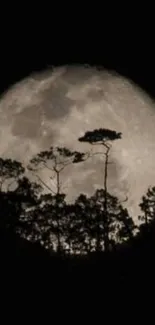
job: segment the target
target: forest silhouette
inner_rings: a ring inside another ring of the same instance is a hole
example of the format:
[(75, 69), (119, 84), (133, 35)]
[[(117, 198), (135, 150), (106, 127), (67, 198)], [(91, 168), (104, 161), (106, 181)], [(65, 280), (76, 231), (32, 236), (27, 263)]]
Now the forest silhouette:
[[(90, 152), (71, 151), (67, 148), (61, 147), (51, 147), (47, 150), (39, 153), (31, 159), (26, 168), (36, 177), (36, 182), (30, 180), (25, 174), (25, 169), (20, 162), (10, 159), (0, 158), (0, 209), (1, 213), (0, 224), (0, 246), (1, 262), (4, 266), (4, 275), (9, 277), (10, 272), (22, 280), (23, 273), (32, 280), (42, 275), (42, 283), (52, 283), (58, 279), (61, 284), (65, 282), (68, 286), (77, 285), (79, 278), (95, 286), (106, 287), (108, 282), (114, 287), (121, 286), (129, 289), (134, 282), (143, 280), (143, 285), (151, 282), (154, 276), (155, 232), (155, 187), (149, 188), (147, 193), (143, 195), (140, 203), (141, 215), (136, 217), (141, 221), (138, 227), (132, 218), (117, 197), (109, 194), (107, 184), (108, 174), (109, 154), (112, 144), (116, 140), (121, 140), (122, 134), (108, 129), (99, 129), (87, 132), (78, 141), (90, 143)], [(102, 145), (102, 152), (98, 153), (104, 156), (104, 177), (103, 188), (97, 189), (94, 194), (89, 197), (82, 193), (76, 198), (74, 203), (67, 203), (66, 196), (62, 189), (61, 174), (64, 169), (71, 164), (82, 164), (94, 154), (91, 147), (95, 145)], [(55, 179), (55, 191), (48, 186), (38, 175), (38, 171), (44, 167), (51, 171), (51, 179)], [(47, 189), (47, 194), (42, 190)]]

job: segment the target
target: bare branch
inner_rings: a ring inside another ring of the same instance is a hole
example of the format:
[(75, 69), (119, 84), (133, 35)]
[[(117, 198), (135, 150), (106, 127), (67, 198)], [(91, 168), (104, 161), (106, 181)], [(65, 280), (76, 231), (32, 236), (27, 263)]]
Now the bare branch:
[(56, 182), (52, 179), (52, 184), (56, 187), (57, 186)]
[[(100, 155), (105, 155), (105, 156), (108, 154), (101, 152), (93, 152), (91, 149), (92, 154), (91, 155), (88, 151), (88, 155), (87, 158), (82, 161), (84, 161), (88, 159), (88, 158), (92, 158), (94, 156), (99, 154)], [(108, 162), (108, 164), (114, 164), (114, 162)]]
[(64, 166), (68, 166), (68, 165), (72, 164), (72, 163), (71, 159), (69, 159), (63, 162), (60, 163), (64, 165)]
[(106, 153), (100, 152), (95, 152), (91, 155), (103, 154), (102, 155)]
[(46, 163), (44, 163), (44, 167), (45, 167), (51, 171), (53, 171), (53, 167), (49, 167)]
[(57, 169), (54, 165), (53, 169), (57, 174), (58, 170)]
[(42, 180), (39, 175), (34, 174), (45, 187), (54, 194), (56, 194), (56, 192), (55, 192)]
[(63, 169), (64, 171), (64, 168), (67, 166), (64, 166), (60, 168), (58, 172), (60, 173)]
[(92, 149), (90, 151), (86, 153), (87, 157), (84, 159), (82, 160), (85, 161), (89, 159), (87, 158), (91, 158), (93, 156)]
[(63, 169), (68, 166), (74, 163), (71, 161), (70, 162), (64, 163), (63, 162), (64, 167), (63, 165), (64, 168)]
[(112, 145), (108, 143), (102, 142), (102, 145), (106, 147), (108, 150), (109, 151), (112, 146)]
[(40, 167), (38, 166), (33, 167), (35, 166), (32, 167), (30, 164), (29, 166), (28, 164), (27, 169), (33, 172), (34, 171), (38, 171), (44, 168), (45, 167), (41, 166)]

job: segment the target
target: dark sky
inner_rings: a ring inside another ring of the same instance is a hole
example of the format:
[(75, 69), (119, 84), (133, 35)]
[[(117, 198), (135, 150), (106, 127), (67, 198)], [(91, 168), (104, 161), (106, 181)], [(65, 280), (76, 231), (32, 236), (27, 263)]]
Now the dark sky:
[(1, 50), (0, 57), (0, 91), (3, 92), (8, 86), (24, 77), (33, 71), (44, 69), (49, 65), (69, 64), (80, 63), (86, 63), (103, 66), (109, 69), (113, 69), (122, 74), (132, 79), (151, 94), (155, 97), (154, 77), (155, 73), (154, 50), (154, 27), (150, 25), (151, 20), (150, 13), (146, 15), (146, 8), (144, 8), (144, 16), (141, 7), (137, 11), (126, 3), (125, 8), (115, 8), (110, 4), (109, 9), (104, 3), (104, 8), (89, 6), (81, 7), (76, 4), (72, 7), (63, 7), (59, 4), (57, 8), (52, 4), (51, 8), (44, 7), (38, 8), (10, 8), (11, 16), (2, 27), (0, 45)]

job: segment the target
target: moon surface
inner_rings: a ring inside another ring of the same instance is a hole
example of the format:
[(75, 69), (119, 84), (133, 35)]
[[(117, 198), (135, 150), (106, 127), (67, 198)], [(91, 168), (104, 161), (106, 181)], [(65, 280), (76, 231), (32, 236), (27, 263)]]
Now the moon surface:
[[(155, 170), (154, 166), (155, 158), (155, 105), (152, 99), (134, 83), (115, 73), (84, 66), (64, 66), (39, 73), (33, 73), (28, 77), (12, 86), (0, 99), (0, 134), (1, 138), (0, 149), (0, 156), (20, 160), (25, 166), (32, 157), (41, 150), (45, 150), (52, 146), (65, 146), (73, 150), (88, 151), (91, 147), (88, 143), (79, 143), (78, 138), (88, 131), (100, 128), (108, 128), (122, 133), (122, 139), (113, 141), (109, 160), (113, 163), (108, 166), (108, 191), (122, 200), (128, 195), (128, 201), (124, 205), (135, 220), (140, 212), (138, 205), (149, 186), (155, 185)], [(104, 173), (103, 155), (97, 155), (83, 163), (67, 166), (62, 175), (62, 181), (66, 195), (66, 200), (73, 201), (81, 193), (92, 195), (97, 188), (103, 187)], [(41, 178), (52, 188), (54, 186), (49, 177), (48, 170), (40, 171)], [(101, 151), (101, 146), (94, 146), (93, 151)]]

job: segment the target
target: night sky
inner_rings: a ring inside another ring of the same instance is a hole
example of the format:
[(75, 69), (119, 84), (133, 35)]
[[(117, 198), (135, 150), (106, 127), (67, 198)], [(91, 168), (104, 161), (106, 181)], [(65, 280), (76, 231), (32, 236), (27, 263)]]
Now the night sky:
[(154, 97), (155, 96), (154, 81), (155, 70), (153, 32), (152, 20), (149, 12), (147, 16), (145, 7), (145, 16), (143, 16), (142, 7), (140, 12), (136, 12), (136, 8), (132, 8), (126, 4), (124, 8), (108, 8), (104, 4), (104, 9), (96, 6), (81, 7), (76, 5), (67, 7), (61, 4), (59, 8), (53, 4), (49, 11), (48, 7), (27, 8), (10, 8), (12, 14), (2, 27), (0, 45), (1, 45), (0, 62), (0, 93), (9, 87), (8, 86), (30, 74), (33, 71), (39, 71), (51, 65), (85, 63), (102, 66), (106, 68), (114, 70), (123, 75), (130, 78), (146, 90)]

